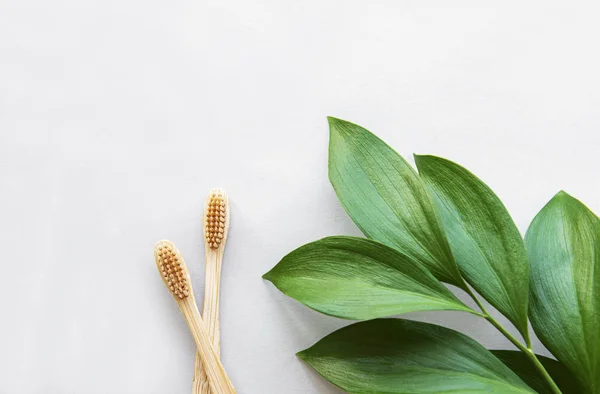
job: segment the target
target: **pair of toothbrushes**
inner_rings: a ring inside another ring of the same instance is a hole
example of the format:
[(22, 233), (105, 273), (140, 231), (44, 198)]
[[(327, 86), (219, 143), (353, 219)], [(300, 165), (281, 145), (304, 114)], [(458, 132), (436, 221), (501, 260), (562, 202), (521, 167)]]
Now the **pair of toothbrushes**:
[(199, 312), (195, 299), (188, 270), (181, 254), (172, 242), (164, 240), (157, 243), (154, 249), (155, 260), (163, 281), (177, 302), (187, 322), (196, 343), (197, 348), (193, 387), (193, 394), (232, 394), (236, 392), (220, 361), (220, 341), (218, 312), (219, 308), (219, 294), (221, 267), (228, 231), (230, 214), (228, 200), (226, 194), (221, 189), (213, 189), (208, 195), (203, 216), (206, 260), (205, 294), (202, 317)]

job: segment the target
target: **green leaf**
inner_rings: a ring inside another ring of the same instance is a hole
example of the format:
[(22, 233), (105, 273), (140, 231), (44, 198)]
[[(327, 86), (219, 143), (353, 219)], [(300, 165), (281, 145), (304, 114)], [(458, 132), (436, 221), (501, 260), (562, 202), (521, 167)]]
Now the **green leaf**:
[(600, 393), (600, 220), (583, 203), (563, 192), (559, 192), (535, 217), (526, 235), (526, 243), (532, 270), (530, 319), (535, 332), (544, 344), (579, 380), (586, 393)]
[(461, 302), (443, 285), (426, 270), (398, 251), (380, 243), (363, 238), (339, 236), (326, 238), (300, 247), (283, 258), (264, 278), (270, 281), (285, 294), (320, 312), (338, 317), (359, 320), (417, 311), (442, 310), (455, 310), (476, 313)]
[(464, 288), (464, 284), (439, 223), (435, 215), (433, 206), (423, 184), (414, 170), (403, 158), (381, 140), (365, 129), (352, 123), (330, 117), (329, 178), (341, 203), (351, 218), (366, 236), (399, 250), (430, 270), (440, 280)]
[[(553, 394), (552, 390), (543, 376), (523, 352), (506, 350), (492, 350), (491, 352), (521, 378), (525, 382), (539, 393), (544, 394)], [(577, 381), (564, 365), (557, 361), (544, 356), (536, 355), (541, 363), (564, 394), (583, 394), (577, 383)]]
[(427, 185), (439, 210), (442, 222), (455, 259), (468, 283), (490, 303), (513, 323), (528, 342), (527, 312), (528, 308), (529, 265), (526, 250), (521, 236), (505, 207), (499, 199), (486, 184), (464, 168), (450, 161), (435, 156), (414, 156), (420, 174)]
[(352, 393), (529, 393), (533, 392), (519, 377), (477, 342), (462, 334), (446, 328), (430, 324), (400, 319), (378, 319), (354, 324), (341, 329), (327, 336), (311, 347), (299, 353), (300, 357), (326, 379), (346, 391)]

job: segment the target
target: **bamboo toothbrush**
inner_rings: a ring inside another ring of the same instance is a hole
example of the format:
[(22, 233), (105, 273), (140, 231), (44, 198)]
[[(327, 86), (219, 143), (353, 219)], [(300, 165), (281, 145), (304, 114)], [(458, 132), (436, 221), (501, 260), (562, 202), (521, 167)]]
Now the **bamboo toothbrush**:
[(154, 252), (155, 260), (163, 281), (177, 302), (185, 318), (196, 343), (198, 352), (202, 361), (214, 394), (235, 394), (236, 392), (225, 371), (211, 343), (210, 337), (197, 307), (188, 270), (180, 253), (171, 241), (162, 240), (155, 245)]
[[(219, 311), (219, 296), (221, 269), (225, 245), (229, 227), (230, 213), (228, 199), (226, 193), (220, 189), (212, 189), (207, 197), (203, 216), (206, 259), (205, 293), (203, 311), (203, 317), (215, 351), (219, 356), (220, 352)], [(196, 357), (193, 390), (193, 394), (211, 394), (211, 388), (200, 356), (197, 352)]]

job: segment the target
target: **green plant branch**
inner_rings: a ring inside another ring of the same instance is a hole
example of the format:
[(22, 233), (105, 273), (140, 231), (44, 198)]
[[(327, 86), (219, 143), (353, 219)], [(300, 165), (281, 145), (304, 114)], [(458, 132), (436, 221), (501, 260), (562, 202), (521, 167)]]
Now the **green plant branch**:
[(507, 338), (513, 344), (526, 355), (543, 376), (550, 386), (550, 387), (555, 394), (562, 394), (561, 391), (533, 351), (529, 338), (526, 338), (527, 346), (523, 344), (518, 340), (499, 323), (486, 309), (481, 302), (466, 284), (467, 292), (481, 310), (483, 317)]

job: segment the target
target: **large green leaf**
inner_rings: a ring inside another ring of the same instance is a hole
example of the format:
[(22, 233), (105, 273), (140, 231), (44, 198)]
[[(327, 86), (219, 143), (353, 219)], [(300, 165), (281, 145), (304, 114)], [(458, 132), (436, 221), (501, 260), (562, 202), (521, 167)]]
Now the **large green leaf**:
[[(540, 372), (527, 357), (522, 351), (500, 350), (492, 350), (491, 352), (521, 378), (525, 382), (539, 393), (544, 394), (554, 394), (548, 383)], [(564, 394), (583, 394), (579, 387), (575, 378), (564, 365), (557, 361), (543, 356), (537, 355), (537, 357), (546, 370)]]
[(424, 187), (417, 174), (405, 160), (381, 140), (365, 129), (357, 125), (330, 117), (329, 178), (342, 205), (356, 224), (366, 236), (398, 249), (429, 269), (438, 279), (461, 287), (465, 286), (451, 253), (446, 239), (434, 212), (434, 208)]
[(443, 327), (425, 323), (400, 319), (380, 319), (353, 324), (332, 333), (298, 355), (326, 379), (349, 393), (529, 393), (533, 392), (518, 376), (478, 343), (465, 335)]
[(439, 210), (443, 225), (455, 259), (467, 281), (491, 304), (511, 321), (528, 342), (527, 311), (528, 307), (529, 265), (522, 237), (501, 201), (486, 184), (464, 168), (450, 161), (435, 156), (414, 156), (420, 174), (427, 185)]
[(559, 192), (536, 216), (526, 234), (526, 243), (532, 268), (531, 299), (530, 316), (534, 330), (546, 347), (566, 366), (576, 375), (585, 391), (591, 393), (600, 393), (600, 220), (582, 203), (564, 192)]
[(383, 244), (363, 238), (339, 236), (326, 238), (300, 247), (283, 258), (264, 278), (269, 280), (285, 294), (322, 313), (350, 319), (368, 319), (415, 311), (446, 310), (473, 311), (462, 303), (443, 285), (424, 268), (417, 264), (410, 258)]

